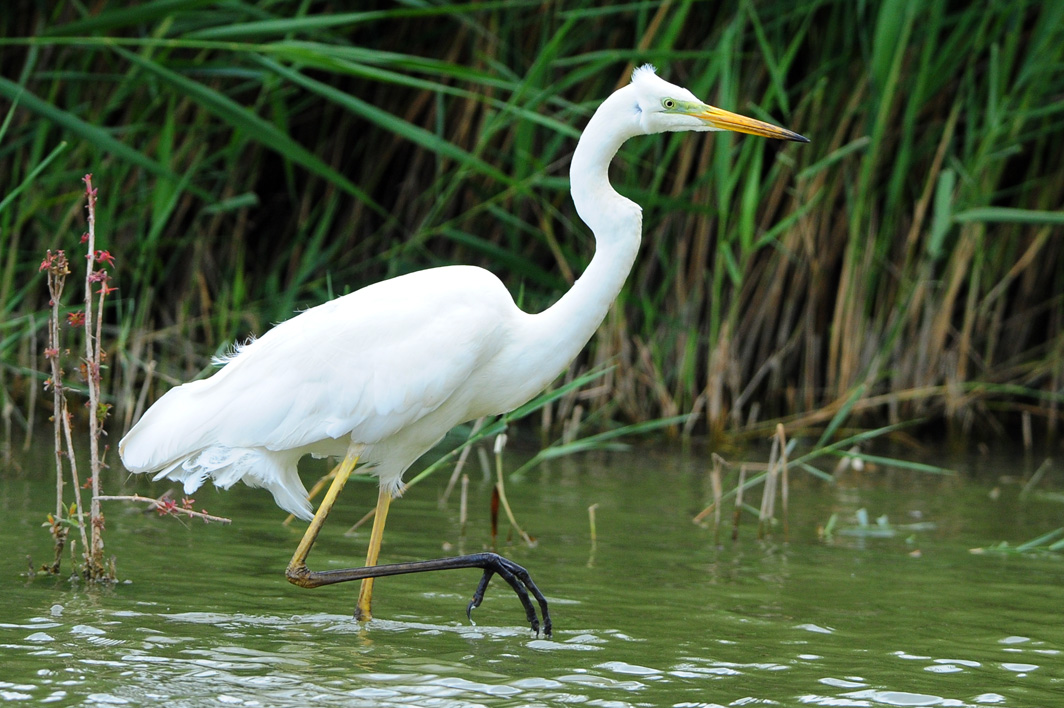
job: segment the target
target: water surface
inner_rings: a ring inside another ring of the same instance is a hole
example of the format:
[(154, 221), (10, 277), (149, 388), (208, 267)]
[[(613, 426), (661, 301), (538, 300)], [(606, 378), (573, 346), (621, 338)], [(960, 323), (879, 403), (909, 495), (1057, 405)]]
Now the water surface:
[[(25, 577), (27, 554), (39, 564), (50, 554), (50, 539), (40, 525), (53, 505), (47, 453), (40, 450), (0, 476), (0, 593), (0, 700), (64, 705), (405, 706), (725, 706), (754, 704), (846, 706), (1064, 706), (1064, 565), (1059, 555), (972, 554), (969, 549), (1004, 540), (1017, 544), (1064, 524), (1060, 501), (1019, 496), (1020, 486), (1009, 481), (1030, 473), (1032, 465), (1015, 457), (953, 460), (958, 476), (942, 478), (879, 469), (847, 474), (835, 486), (799, 476), (792, 482), (788, 531), (760, 541), (748, 518), (737, 542), (714, 543), (714, 532), (690, 522), (708, 501), (707, 461), (697, 456), (641, 451), (558, 461), (506, 486), (518, 520), (537, 540), (534, 548), (500, 537), (498, 550), (527, 567), (550, 601), (556, 630), (552, 638), (532, 636), (513, 592), (496, 579), (470, 625), (463, 610), (478, 580), (478, 571), (452, 571), (378, 580), (372, 622), (362, 625), (351, 619), (358, 584), (306, 590), (287, 584), (282, 573), (303, 527), (285, 528), (267, 492), (245, 488), (199, 490), (195, 506), (233, 518), (232, 526), (179, 523), (127, 504), (108, 503), (106, 541), (122, 582), (110, 590), (89, 590), (62, 579)], [(441, 510), (442, 475), (416, 487), (392, 507), (381, 562), (423, 559), (484, 549), (491, 543), (487, 512), (491, 486), (476, 471), (470, 485), (470, 520), (463, 539), (459, 528), (457, 495)], [(318, 569), (360, 566), (369, 528), (346, 537), (342, 531), (376, 501), (373, 486), (351, 482), (309, 560)], [(126, 481), (115, 470), (108, 489), (160, 494), (167, 487), (138, 478)], [(851, 526), (862, 507), (871, 519), (886, 515), (893, 534), (867, 533)], [(834, 512), (843, 524), (830, 540), (817, 534)], [(597, 545), (590, 544), (587, 507), (597, 503)]]

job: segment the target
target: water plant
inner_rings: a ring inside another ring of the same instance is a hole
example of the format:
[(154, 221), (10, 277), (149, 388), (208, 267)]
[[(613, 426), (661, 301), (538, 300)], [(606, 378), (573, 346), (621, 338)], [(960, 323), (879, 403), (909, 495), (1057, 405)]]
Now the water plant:
[(971, 548), (971, 554), (1022, 554), (1042, 552), (1051, 552), (1064, 551), (1064, 526), (1047, 532), (1025, 542), (1014, 545), (1004, 541), (992, 545), (985, 548)]
[[(62, 298), (72, 266), (65, 249), (48, 250), (37, 269), (45, 274), (49, 293), (48, 344), (43, 353), (50, 373), (43, 386), (52, 393), (54, 446), (56, 469), (56, 506), (44, 525), (53, 537), (55, 552), (53, 562), (39, 569), (51, 575), (60, 574), (62, 554), (73, 528), (81, 542), (81, 561), (77, 575), (90, 583), (115, 581), (115, 558), (105, 559), (103, 536), (105, 521), (101, 501), (120, 501), (144, 502), (162, 515), (183, 516), (226, 523), (230, 521), (193, 508), (193, 500), (186, 497), (178, 504), (166, 494), (157, 499), (131, 495), (104, 495), (101, 491), (101, 480), (109, 445), (104, 442), (105, 426), (112, 406), (101, 397), (101, 386), (106, 368), (106, 351), (102, 343), (105, 300), (118, 290), (111, 283), (111, 269), (117, 261), (108, 250), (97, 249), (96, 218), (98, 194), (90, 173), (83, 177), (87, 228), (80, 240), (85, 249), (84, 298), (80, 311), (63, 307)], [(75, 445), (75, 417), (68, 400), (68, 391), (86, 398), (90, 478), (82, 485), (78, 469)], [(83, 390), (70, 386), (65, 367), (75, 352), (65, 344), (64, 329), (82, 333), (83, 355), (76, 359)], [(83, 488), (91, 489), (88, 520), (84, 517)], [(69, 472), (73, 501), (67, 502), (65, 476)], [(76, 558), (75, 545), (70, 543), (71, 555)]]
[[(49, 294), (48, 345), (44, 353), (51, 375), (44, 384), (53, 394), (53, 425), (56, 467), (56, 512), (48, 515), (47, 525), (55, 542), (54, 562), (41, 568), (51, 574), (59, 574), (62, 553), (71, 525), (78, 530), (82, 546), (80, 575), (90, 582), (114, 580), (114, 565), (103, 560), (103, 534), (105, 519), (100, 506), (100, 481), (107, 446), (101, 447), (101, 437), (110, 406), (99, 398), (104, 358), (101, 343), (101, 327), (106, 297), (116, 290), (110, 283), (108, 268), (114, 266), (114, 259), (107, 250), (96, 250), (96, 216), (97, 190), (93, 187), (91, 173), (83, 176), (88, 228), (80, 240), (86, 247), (83, 309), (69, 312), (64, 320), (70, 328), (84, 333), (84, 356), (80, 358), (78, 367), (87, 392), (90, 476), (84, 486), (92, 487), (89, 518), (86, 524), (72, 430), (73, 414), (69, 407), (63, 360), (71, 355), (70, 349), (64, 346), (61, 331), (62, 297), (67, 278), (72, 272), (65, 250), (47, 251), (37, 270), (46, 273)], [(75, 500), (66, 508), (64, 491), (64, 460), (68, 465)]]
[[(775, 513), (777, 498), (780, 502), (783, 537), (787, 537), (788, 530), (789, 474), (791, 469), (802, 471), (830, 485), (847, 469), (860, 469), (867, 463), (928, 474), (953, 475), (954, 471), (939, 466), (898, 457), (887, 457), (863, 452), (862, 447), (917, 423), (912, 421), (902, 424), (859, 430), (855, 433), (838, 437), (840, 428), (851, 419), (854, 407), (862, 398), (863, 392), (860, 387), (836, 411), (815, 442), (809, 444), (798, 454), (799, 438), (788, 439), (787, 430), (783, 423), (778, 424), (772, 436), (768, 463), (749, 461), (729, 462), (717, 453), (712, 453), (709, 474), (713, 498), (710, 504), (692, 518), (693, 523), (702, 524), (712, 513), (714, 534), (719, 542), (722, 508), (724, 501), (734, 498), (731, 538), (738, 539), (739, 525), (745, 511), (758, 517), (758, 538), (771, 533), (778, 522)], [(756, 508), (742, 501), (746, 490), (762, 484), (762, 497), (760, 507)], [(726, 470), (737, 470), (735, 485), (728, 493), (724, 492), (723, 475)], [(836, 461), (833, 473), (821, 468), (825, 458)], [(830, 536), (838, 520), (834, 516), (825, 527), (825, 535)]]

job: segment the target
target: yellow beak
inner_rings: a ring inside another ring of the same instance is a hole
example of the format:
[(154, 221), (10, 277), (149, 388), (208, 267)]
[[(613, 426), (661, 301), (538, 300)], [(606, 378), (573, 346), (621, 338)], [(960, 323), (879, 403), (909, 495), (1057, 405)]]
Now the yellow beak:
[(702, 120), (709, 125), (718, 129), (756, 135), (776, 139), (808, 143), (808, 139), (792, 131), (708, 105), (703, 104), (689, 114)]

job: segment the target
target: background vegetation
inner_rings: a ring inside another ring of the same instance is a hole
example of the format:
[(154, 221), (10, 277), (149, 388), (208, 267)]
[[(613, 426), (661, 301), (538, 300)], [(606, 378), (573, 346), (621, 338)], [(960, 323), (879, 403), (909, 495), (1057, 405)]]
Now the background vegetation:
[(683, 431), (766, 435), (782, 417), (792, 429), (827, 423), (844, 405), (870, 423), (925, 417), (959, 431), (1056, 431), (1064, 376), (1064, 4), (1039, 2), (930, 3), (917, 0), (786, 2), (487, 2), (453, 5), (410, 2), (351, 12), (352, 3), (283, 0), (45, 3), (15, 0), (0, 15), (0, 395), (7, 439), (31, 417), (42, 378), (48, 294), (38, 268), (46, 248), (75, 248), (84, 224), (80, 177), (91, 171), (100, 190), (96, 242), (118, 260), (106, 318), (110, 359), (103, 386), (121, 428), (167, 387), (206, 371), (210, 356), (304, 307), (383, 278), (442, 263), (477, 263), (498, 273), (527, 310), (545, 308), (578, 276), (594, 249), (567, 196), (567, 165), (580, 129), (597, 103), (644, 61), (715, 105), (781, 124), (810, 137), (811, 145), (781, 145), (742, 136), (659, 136), (630, 142), (614, 164), (614, 184), (644, 206), (644, 249), (622, 298), (569, 377), (610, 363), (616, 367), (578, 395), (563, 396), (545, 409), (544, 424), (582, 415), (602, 426), (694, 412)]

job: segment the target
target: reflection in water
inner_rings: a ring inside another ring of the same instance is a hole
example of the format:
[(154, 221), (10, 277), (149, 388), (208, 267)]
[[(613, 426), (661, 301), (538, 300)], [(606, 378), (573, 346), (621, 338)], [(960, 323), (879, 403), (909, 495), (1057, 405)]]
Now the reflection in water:
[[(116, 506), (108, 515), (108, 549), (117, 555), (124, 585), (93, 592), (62, 580), (20, 578), (8, 567), (0, 607), (0, 700), (67, 705), (270, 706), (511, 706), (581, 704), (601, 706), (723, 706), (755, 704), (846, 706), (1048, 706), (1064, 681), (1064, 630), (1053, 620), (1064, 598), (1059, 562), (1051, 558), (973, 556), (966, 549), (1002, 538), (1032, 538), (1059, 509), (1027, 506), (1024, 514), (1003, 515), (980, 483), (948, 481), (951, 504), (927, 480), (875, 477), (865, 486), (852, 482), (844, 495), (815, 483), (793, 485), (789, 539), (758, 540), (745, 528), (738, 543), (714, 547), (711, 532), (689, 523), (706, 499), (686, 492), (678, 499), (669, 489), (700, 489), (699, 465), (652, 457), (652, 475), (618, 457), (591, 469), (561, 465), (508, 487), (508, 496), (541, 542), (534, 550), (516, 544), (504, 550), (532, 571), (556, 608), (558, 628), (553, 638), (531, 636), (511, 592), (494, 583), (474, 625), (463, 613), (477, 574), (437, 573), (380, 582), (376, 620), (363, 625), (349, 617), (357, 588), (307, 591), (287, 585), (281, 573), (296, 529), (282, 528), (269, 500), (251, 494), (211, 497), (209, 508), (235, 518), (234, 527), (183, 527)], [(384, 554), (395, 561), (431, 557), (460, 534), (456, 513), (437, 509), (434, 489), (417, 487), (395, 506)], [(22, 510), (47, 507), (48, 484), (0, 487), (0, 544), (44, 556), (48, 540)], [(902, 520), (915, 510), (934, 525), (905, 536), (819, 541), (815, 530), (833, 513), (851, 513), (861, 507)], [(357, 564), (366, 540), (334, 534), (315, 550), (320, 566)], [(472, 491), (466, 544), (476, 550), (490, 538), (486, 517), (490, 484)], [(595, 563), (589, 567), (588, 505), (598, 504)], [(358, 517), (367, 499), (356, 490), (337, 513)]]

